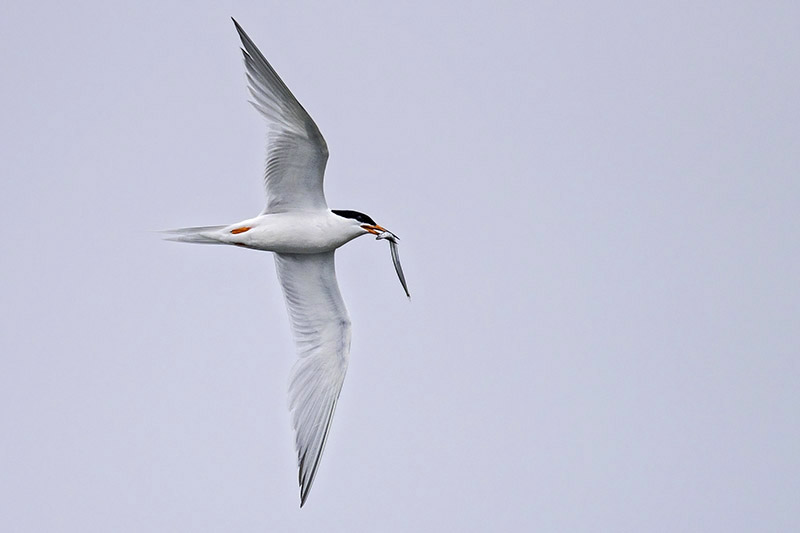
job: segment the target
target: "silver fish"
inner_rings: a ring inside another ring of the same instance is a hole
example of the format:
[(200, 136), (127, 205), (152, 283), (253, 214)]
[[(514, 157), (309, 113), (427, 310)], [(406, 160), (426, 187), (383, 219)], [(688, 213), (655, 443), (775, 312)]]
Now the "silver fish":
[(390, 248), (392, 259), (396, 272), (406, 294), (410, 300), (410, 296), (400, 262), (398, 250), (399, 237), (387, 230), (385, 230), (376, 236), (376, 240), (388, 240), (390, 244)]
[(392, 259), (395, 269), (401, 283), (406, 294), (409, 299), (411, 298), (402, 269), (399, 258), (398, 249), (398, 242), (394, 239), (389, 239)]

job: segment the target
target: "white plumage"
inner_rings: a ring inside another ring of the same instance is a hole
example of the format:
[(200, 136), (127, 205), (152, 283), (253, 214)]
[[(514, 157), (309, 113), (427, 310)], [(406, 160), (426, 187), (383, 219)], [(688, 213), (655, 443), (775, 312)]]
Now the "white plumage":
[(299, 358), (294, 367), (289, 386), (290, 408), (295, 431), (298, 460), (301, 507), (305, 502), (317, 472), (347, 368), (351, 333), (351, 323), (336, 280), (334, 250), (360, 235), (373, 234), (390, 241), (393, 261), (402, 285), (408, 294), (397, 254), (397, 237), (365, 215), (355, 211), (332, 211), (328, 209), (323, 190), (323, 177), (328, 155), (327, 145), (315, 123), (295, 98), (246, 33), (234, 19), (241, 40), (251, 102), (270, 125), (264, 181), (267, 199), (266, 207), (260, 215), (231, 225), (192, 227), (168, 231), (170, 240), (208, 244), (227, 244), (275, 253), (276, 270), (282, 287)]

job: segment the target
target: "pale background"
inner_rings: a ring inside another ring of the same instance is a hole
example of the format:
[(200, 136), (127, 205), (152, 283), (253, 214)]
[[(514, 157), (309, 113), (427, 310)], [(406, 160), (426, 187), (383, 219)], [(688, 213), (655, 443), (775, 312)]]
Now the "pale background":
[[(418, 2), (280, 3), (260, 2), (5, 2), (0, 9), (0, 219), (4, 243), (0, 267), (0, 531), (626, 531), (800, 531), (800, 6), (799, 2)], [(154, 230), (187, 225), (229, 223), (259, 213), (265, 126), (246, 102), (243, 68), (231, 14), (239, 20), (318, 123), (331, 149), (326, 191), (331, 207), (364, 211), (402, 237), (401, 253), (413, 298), (408, 303), (391, 267), (388, 246), (363, 237), (338, 253), (339, 280), (354, 323), (351, 364), (325, 456), (307, 506), (300, 511), (286, 389), (294, 345), (269, 254), (162, 242)]]

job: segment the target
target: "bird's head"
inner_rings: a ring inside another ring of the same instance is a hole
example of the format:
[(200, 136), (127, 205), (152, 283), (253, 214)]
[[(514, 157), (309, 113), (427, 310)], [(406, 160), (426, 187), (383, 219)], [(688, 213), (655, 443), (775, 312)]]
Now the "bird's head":
[(380, 235), (389, 231), (381, 226), (376, 224), (374, 220), (369, 216), (360, 212), (349, 210), (332, 210), (333, 213), (341, 217), (351, 220), (353, 225), (359, 226), (364, 233), (368, 233), (376, 235)]
[(369, 234), (376, 235), (376, 240), (380, 240), (384, 239), (389, 240), (392, 259), (396, 272), (406, 294), (410, 299), (410, 296), (399, 259), (398, 250), (398, 246), (399, 238), (390, 231), (381, 226), (376, 224), (374, 220), (366, 214), (355, 211), (347, 210), (332, 210), (333, 213), (346, 219), (350, 219), (354, 228), (361, 232), (360, 235)]

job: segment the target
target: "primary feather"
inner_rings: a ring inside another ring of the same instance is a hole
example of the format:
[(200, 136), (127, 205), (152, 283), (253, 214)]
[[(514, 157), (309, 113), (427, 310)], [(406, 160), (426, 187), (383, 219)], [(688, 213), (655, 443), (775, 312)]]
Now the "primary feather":
[(323, 178), (328, 156), (327, 145), (317, 126), (239, 24), (234, 21), (243, 45), (243, 53), (249, 89), (254, 107), (268, 120), (270, 127), (264, 183), (268, 202), (263, 213), (276, 213), (295, 210), (327, 209), (323, 188)]
[(290, 405), (296, 437), (301, 495), (301, 506), (304, 504), (314, 480), (329, 432), (336, 405), (347, 369), (351, 334), (351, 323), (336, 280), (334, 255), (334, 251), (317, 254), (275, 254), (276, 269), (284, 294), (299, 357), (293, 370), (289, 388)]

